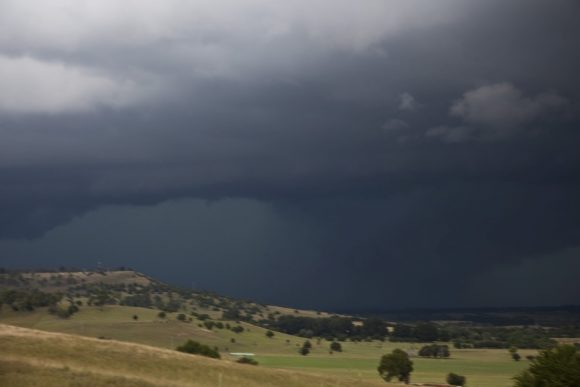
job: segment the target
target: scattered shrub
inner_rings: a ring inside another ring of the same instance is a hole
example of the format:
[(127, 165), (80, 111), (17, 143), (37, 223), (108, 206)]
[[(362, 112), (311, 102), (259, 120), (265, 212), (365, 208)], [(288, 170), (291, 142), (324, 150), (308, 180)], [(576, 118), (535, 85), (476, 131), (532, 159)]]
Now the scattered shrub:
[(221, 358), (219, 352), (215, 349), (208, 346), (192, 340), (188, 340), (187, 342), (182, 345), (177, 347), (177, 351), (193, 354), (195, 354), (217, 359)]
[(258, 362), (254, 359), (249, 357), (245, 357), (245, 356), (237, 360), (237, 363), (253, 365), (258, 365)]
[(330, 350), (336, 352), (342, 352), (342, 347), (341, 343), (334, 341), (330, 344)]
[(453, 373), (449, 373), (446, 380), (448, 384), (456, 386), (465, 386), (466, 382), (466, 377), (464, 376)]

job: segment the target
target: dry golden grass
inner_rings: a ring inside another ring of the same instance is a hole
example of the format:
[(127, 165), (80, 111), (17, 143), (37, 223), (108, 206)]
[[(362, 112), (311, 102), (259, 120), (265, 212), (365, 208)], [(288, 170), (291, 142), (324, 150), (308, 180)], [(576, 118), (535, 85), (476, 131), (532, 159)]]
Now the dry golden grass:
[(40, 331), (0, 324), (0, 340), (3, 349), (0, 355), (0, 385), (13, 386), (150, 386), (203, 387), (215, 386), (256, 387), (353, 386), (386, 386), (385, 382), (377, 381), (359, 380), (242, 365), (226, 360), (216, 360), (143, 345), (109, 340), (102, 340), (58, 333)]
[[(78, 284), (92, 285), (101, 283), (110, 285), (123, 284), (132, 284), (144, 286), (148, 286), (152, 283), (151, 279), (140, 273), (133, 271), (111, 271), (103, 272), (87, 271), (85, 272), (64, 272), (60, 273), (46, 272), (30, 272), (20, 273), (19, 276), (30, 282), (29, 286), (42, 288), (45, 291), (65, 290), (71, 285), (66, 281), (73, 280)], [(0, 274), (0, 279), (5, 279), (11, 276), (8, 274)]]
[(109, 376), (87, 372), (74, 371), (67, 367), (51, 366), (45, 363), (40, 365), (24, 361), (8, 360), (0, 359), (0, 382), (5, 386), (50, 387), (70, 386), (115, 387), (115, 386), (134, 387), (153, 387), (155, 385), (139, 379), (132, 379), (121, 376)]

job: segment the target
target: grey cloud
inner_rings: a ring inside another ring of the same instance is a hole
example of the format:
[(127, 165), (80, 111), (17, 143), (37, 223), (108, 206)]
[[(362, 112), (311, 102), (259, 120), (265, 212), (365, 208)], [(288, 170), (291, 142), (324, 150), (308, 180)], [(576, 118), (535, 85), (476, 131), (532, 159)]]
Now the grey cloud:
[[(544, 305), (575, 304), (580, 288), (577, 279), (577, 274), (580, 269), (580, 263), (577, 258), (579, 253), (578, 247), (559, 251), (546, 255), (538, 256), (515, 263), (510, 262), (487, 268), (474, 278), (467, 291), (469, 298), (479, 300), (482, 304), (492, 305), (511, 306), (515, 305), (530, 306)], [(483, 291), (484, 286), (492, 283), (496, 285)]]
[[(61, 112), (66, 107), (75, 111), (104, 106), (132, 105), (135, 100), (164, 100), (185, 81), (193, 83), (206, 79), (222, 79), (236, 82), (259, 81), (266, 76), (287, 77), (289, 82), (321, 57), (336, 51), (363, 52), (386, 39), (418, 26), (435, 25), (454, 19), (459, 13), (456, 0), (445, 0), (437, 4), (424, 4), (420, 9), (400, 0), (366, 2), (364, 6), (353, 9), (347, 1), (319, 1), (315, 2), (225, 1), (211, 4), (203, 1), (182, 2), (171, 0), (162, 5), (152, 1), (128, 2), (101, 1), (97, 4), (65, 1), (58, 7), (27, 1), (4, 1), (0, 6), (0, 49), (9, 56), (0, 57), (1, 109), (20, 112)], [(55, 84), (62, 85), (60, 95), (49, 99), (46, 91), (54, 89)], [(430, 10), (438, 10), (436, 18)]]
[(382, 127), (386, 132), (399, 132), (409, 127), (408, 123), (402, 120), (398, 119), (391, 119), (384, 123)]
[(132, 80), (112, 79), (85, 68), (56, 62), (44, 61), (26, 57), (4, 57), (0, 55), (0, 105), (0, 111), (6, 113), (24, 114), (29, 113), (41, 113), (52, 114), (89, 111), (102, 106), (121, 108), (138, 103), (144, 93), (144, 88)]
[(418, 104), (415, 99), (412, 95), (406, 92), (399, 96), (400, 102), (398, 108), (403, 111), (411, 111), (415, 110), (418, 106)]
[(509, 128), (518, 126), (533, 120), (547, 111), (559, 109), (567, 104), (566, 99), (554, 93), (545, 93), (532, 97), (524, 97), (522, 91), (508, 83), (500, 83), (479, 88), (465, 93), (462, 99), (455, 102), (450, 109), (450, 115), (461, 118), (468, 123), (481, 126), (500, 128)]
[(452, 127), (444, 126), (440, 126), (428, 129), (425, 133), (425, 137), (430, 138), (439, 138), (445, 142), (452, 143), (457, 143), (472, 140), (477, 136), (476, 130), (471, 127), (467, 126)]
[[(288, 238), (267, 234), (277, 244), (267, 252), (259, 232), (245, 234), (243, 260), (248, 260), (248, 273), (275, 273), (277, 265), (300, 276), (291, 266), (340, 277), (356, 297), (356, 288), (377, 296), (368, 303), (387, 303), (392, 281), (385, 281), (384, 272), (397, 271), (436, 284), (430, 273), (462, 275), (466, 282), (487, 265), (496, 266), (499, 259), (514, 263), (559, 251), (577, 244), (579, 153), (578, 110), (580, 55), (574, 37), (580, 35), (578, 3), (571, 0), (459, 1), (371, 1), (355, 6), (350, 1), (276, 2), (259, 0), (212, 2), (83, 2), (70, 0), (59, 9), (30, 1), (0, 2), (0, 62), (20, 79), (1, 74), (0, 108), (0, 239), (4, 239), (2, 258), (22, 248), (20, 258), (37, 254), (50, 261), (67, 248), (62, 238), (48, 250), (29, 250), (24, 246), (46, 243), (55, 227), (83, 228), (75, 219), (85, 213), (105, 211), (118, 222), (158, 211), (151, 219), (178, 212), (169, 203), (190, 198), (215, 202), (214, 224), (268, 212), (269, 223), (289, 232)], [(187, 238), (177, 229), (189, 227), (186, 218), (170, 232), (160, 228), (141, 232), (145, 241), (158, 237), (183, 247)], [(102, 252), (116, 257), (145, 255), (134, 239), (120, 240)], [(424, 302), (463, 303), (450, 289), (442, 289)], [(213, 243), (203, 248), (225, 262), (236, 258)], [(204, 213), (202, 206), (182, 204), (191, 218)], [(330, 303), (337, 301), (330, 284), (320, 298)], [(160, 268), (152, 255), (140, 262), (148, 268)], [(417, 288), (406, 298), (418, 304), (423, 293)], [(174, 264), (195, 269), (184, 254)], [(218, 239), (218, 228), (209, 228), (207, 237)], [(252, 262), (252, 245), (263, 260)], [(292, 300), (282, 284), (277, 291)], [(87, 216), (92, 225), (103, 222)], [(82, 245), (70, 255), (81, 255)]]
[(530, 128), (529, 124), (541, 117), (551, 116), (548, 124), (554, 125), (561, 116), (563, 111), (569, 105), (569, 101), (555, 93), (546, 92), (532, 97), (525, 97), (522, 91), (509, 83), (501, 83), (485, 86), (466, 92), (461, 99), (455, 101), (450, 108), (450, 115), (459, 118), (464, 122), (464, 126), (452, 127), (442, 126), (429, 129), (425, 134), (428, 137), (438, 137), (448, 142), (459, 142), (472, 140), (495, 141), (508, 139)]

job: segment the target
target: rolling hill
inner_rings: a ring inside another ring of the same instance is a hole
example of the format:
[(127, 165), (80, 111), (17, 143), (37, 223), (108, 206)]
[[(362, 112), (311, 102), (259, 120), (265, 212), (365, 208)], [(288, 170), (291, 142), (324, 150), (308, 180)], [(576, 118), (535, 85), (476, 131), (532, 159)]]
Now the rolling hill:
[(44, 387), (61, 386), (156, 386), (199, 387), (213, 386), (260, 387), (346, 386), (385, 386), (384, 382), (365, 380), (355, 380), (347, 378), (270, 369), (240, 364), (230, 361), (212, 359), (149, 346), (112, 340), (102, 340), (66, 334), (40, 331), (0, 324), (0, 340), (2, 344), (2, 351), (0, 355), (0, 385), (13, 387), (26, 386), (40, 386)]
[[(130, 386), (166, 385), (219, 386), (220, 377), (224, 386), (288, 386), (387, 385), (379, 376), (376, 370), (380, 357), (398, 347), (415, 354), (422, 344), (417, 342), (392, 342), (369, 338), (341, 340), (342, 351), (330, 351), (330, 344), (334, 338), (311, 337), (312, 348), (308, 356), (299, 356), (298, 351), (306, 339), (302, 333), (288, 334), (267, 325), (288, 318), (331, 318), (329, 313), (260, 304), (247, 300), (240, 300), (211, 293), (176, 288), (129, 269), (117, 271), (27, 272), (0, 273), (0, 290), (4, 304), (0, 308), (1, 339), (3, 346), (0, 370), (0, 385), (24, 386), (74, 385), (107, 385)], [(480, 387), (507, 387), (512, 385), (512, 377), (527, 366), (526, 361), (514, 362), (505, 349), (452, 349), (450, 359), (426, 359), (414, 356), (413, 381), (443, 383), (449, 371), (467, 375), (470, 385)], [(190, 339), (214, 347), (222, 354), (222, 360), (214, 360), (178, 353), (174, 348)], [(235, 362), (239, 352), (253, 354), (260, 366), (241, 365)], [(146, 365), (152, 358), (161, 359), (165, 371), (149, 373), (148, 368), (156, 369), (157, 363)], [(285, 378), (289, 371), (298, 371), (302, 379)], [(536, 354), (536, 350), (520, 350), (523, 356)], [(270, 330), (274, 330), (272, 338), (265, 334)]]

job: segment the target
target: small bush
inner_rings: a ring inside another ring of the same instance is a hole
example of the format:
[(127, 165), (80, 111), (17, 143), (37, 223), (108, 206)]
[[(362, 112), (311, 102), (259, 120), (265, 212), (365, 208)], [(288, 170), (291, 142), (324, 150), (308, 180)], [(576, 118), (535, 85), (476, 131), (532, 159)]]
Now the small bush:
[(241, 357), (241, 358), (237, 360), (237, 363), (253, 365), (258, 365), (258, 363), (255, 359), (248, 357)]
[(465, 386), (466, 382), (466, 377), (464, 376), (453, 373), (449, 373), (447, 377), (447, 383), (451, 385), (458, 386)]
[(340, 352), (342, 352), (342, 348), (341, 343), (335, 341), (331, 343), (330, 346), (331, 351)]
[(443, 358), (448, 358), (450, 355), (449, 349), (447, 345), (430, 344), (422, 347), (419, 351), (418, 355), (422, 357)]
[(193, 354), (195, 354), (217, 359), (221, 358), (221, 357), (218, 351), (208, 346), (192, 340), (188, 340), (187, 342), (182, 345), (177, 347), (177, 351)]

